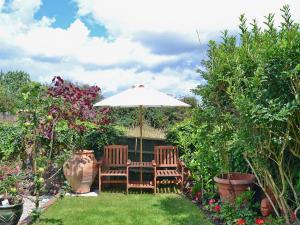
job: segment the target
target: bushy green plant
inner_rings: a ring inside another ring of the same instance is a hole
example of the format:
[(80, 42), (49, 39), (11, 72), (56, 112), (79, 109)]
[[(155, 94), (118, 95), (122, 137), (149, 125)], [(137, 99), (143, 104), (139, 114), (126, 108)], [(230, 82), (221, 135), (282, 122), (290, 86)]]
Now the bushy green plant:
[(221, 156), (219, 152), (214, 148), (214, 144), (215, 134), (211, 135), (212, 136), (207, 135), (210, 128), (208, 124), (206, 123), (196, 125), (195, 118), (191, 118), (177, 124), (168, 130), (167, 137), (168, 141), (174, 144), (179, 146), (181, 158), (184, 160), (188, 168), (191, 170), (193, 178), (202, 185), (205, 193), (211, 193), (215, 191), (213, 177), (217, 175), (221, 170)]
[(22, 108), (22, 102), (21, 89), (30, 82), (30, 75), (22, 71), (9, 71), (5, 73), (1, 72), (0, 73), (0, 112), (3, 112), (16, 113), (18, 109)]
[[(299, 211), (300, 193), (298, 188), (300, 164), (300, 131), (299, 127), (300, 119), (300, 81), (300, 28), (299, 24), (292, 20), (288, 6), (283, 6), (282, 11), (282, 22), (279, 28), (275, 26), (273, 14), (267, 15), (264, 28), (259, 27), (255, 19), (249, 26), (244, 15), (240, 16), (240, 34), (236, 36), (230, 36), (227, 31), (224, 31), (220, 42), (210, 41), (207, 57), (203, 62), (204, 69), (198, 71), (207, 82), (197, 87), (193, 92), (201, 96), (202, 103), (199, 110), (195, 110), (193, 119), (187, 124), (175, 127), (175, 140), (180, 146), (184, 146), (183, 157), (188, 157), (190, 162), (186, 164), (193, 170), (193, 164), (199, 166), (196, 170), (200, 176), (212, 179), (212, 171), (233, 172), (251, 172), (255, 173), (258, 183), (268, 197), (268, 189), (276, 199), (273, 204), (276, 216), (285, 218), (285, 224), (291, 224), (290, 216), (292, 212)], [(207, 163), (208, 158), (210, 164), (217, 164), (217, 169)], [(189, 127), (191, 131), (179, 129)], [(187, 138), (182, 138), (180, 134), (186, 134)]]
[(39, 197), (46, 186), (44, 178), (45, 174), (48, 169), (53, 169), (57, 171), (48, 180), (53, 178), (61, 169), (63, 162), (69, 154), (75, 151), (82, 150), (84, 143), (84, 135), (87, 130), (94, 130), (103, 131), (101, 126), (110, 124), (107, 115), (110, 113), (107, 109), (95, 110), (92, 103), (98, 96), (99, 88), (95, 86), (85, 88), (80, 88), (73, 84), (65, 81), (59, 77), (54, 77), (53, 82), (49, 88), (37, 83), (32, 82), (22, 88), (23, 103), (24, 107), (18, 114), (18, 121), (24, 132), (24, 144), (30, 160), (33, 172), (33, 177), (35, 200), (34, 218), (38, 221), (41, 212), (39, 208)]
[(245, 225), (248, 225), (255, 224), (255, 219), (257, 218), (258, 214), (258, 205), (254, 202), (253, 198), (255, 193), (251, 191), (247, 191), (238, 196), (235, 201), (235, 204), (228, 203), (224, 203), (222, 204), (222, 208), (220, 212), (220, 217), (224, 222), (225, 224), (229, 225), (236, 224), (239, 219), (241, 219), (245, 221)]
[(15, 160), (18, 158), (22, 158), (23, 153), (24, 149), (23, 142), (23, 136), (24, 134), (22, 128), (16, 125), (15, 125), (0, 123), (0, 159), (4, 161), (10, 160), (14, 159)]
[(13, 205), (14, 204), (20, 203), (22, 200), (22, 198), (20, 194), (19, 186), (22, 182), (23, 176), (19, 167), (15, 165), (15, 163), (8, 165), (2, 163), (0, 167), (0, 195), (4, 195), (3, 196), (2, 198), (7, 199), (9, 200), (9, 204)]

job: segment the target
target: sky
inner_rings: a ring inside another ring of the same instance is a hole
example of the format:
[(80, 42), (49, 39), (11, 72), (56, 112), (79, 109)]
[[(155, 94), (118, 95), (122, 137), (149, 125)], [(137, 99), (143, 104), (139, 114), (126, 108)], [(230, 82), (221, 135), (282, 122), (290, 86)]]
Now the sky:
[(106, 97), (135, 85), (141, 84), (179, 97), (191, 94), (190, 90), (205, 82), (195, 70), (201, 66), (201, 62), (206, 55), (208, 40), (219, 40), (221, 32), (227, 29), (231, 35), (238, 35), (239, 16), (244, 13), (248, 19), (249, 24), (254, 18), (263, 26), (264, 17), (270, 13), (275, 13), (276, 24), (280, 24), (280, 8), (286, 4), (290, 4), (293, 20), (300, 22), (300, 0), (225, 0), (136, 0), (0, 0), (0, 70), (5, 72), (11, 70), (22, 70), (29, 73), (32, 79), (45, 83), (50, 82), (53, 76), (61, 76), (66, 79), (76, 82), (99, 86)]

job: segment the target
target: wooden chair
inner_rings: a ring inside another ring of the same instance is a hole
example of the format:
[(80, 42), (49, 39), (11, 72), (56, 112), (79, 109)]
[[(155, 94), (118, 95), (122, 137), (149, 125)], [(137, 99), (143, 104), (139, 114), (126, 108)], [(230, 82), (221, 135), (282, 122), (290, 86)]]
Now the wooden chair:
[[(128, 170), (128, 166), (129, 166), (131, 162), (128, 158), (128, 146), (126, 145), (109, 145), (104, 147), (104, 154), (103, 158), (99, 161), (99, 192), (101, 192), (101, 184), (108, 184), (106, 183), (114, 184), (118, 184), (122, 183), (126, 184), (126, 193), (128, 193), (128, 185), (129, 181), (128, 177), (129, 175)], [(104, 177), (124, 177), (127, 179), (118, 180), (114, 179), (112, 180), (101, 179)]]
[(178, 148), (175, 146), (155, 146), (154, 149), (154, 166), (155, 164), (154, 173), (154, 178), (155, 194), (156, 192), (157, 178), (162, 177), (173, 177), (179, 179), (180, 187), (181, 191), (183, 191), (184, 168), (185, 166), (183, 162), (178, 158)]

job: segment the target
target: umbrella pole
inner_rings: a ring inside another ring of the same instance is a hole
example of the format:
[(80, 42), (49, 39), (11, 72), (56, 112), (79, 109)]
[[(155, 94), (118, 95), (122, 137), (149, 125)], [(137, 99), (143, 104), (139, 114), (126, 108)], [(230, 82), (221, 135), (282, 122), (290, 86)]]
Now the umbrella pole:
[[(142, 120), (143, 120), (142, 116), (143, 114), (143, 110), (142, 106), (143, 105), (139, 106), (140, 116), (139, 120), (140, 124), (140, 162), (141, 164), (143, 160), (142, 153), (142, 130), (143, 124)], [(140, 167), (140, 183), (142, 183), (142, 167)]]

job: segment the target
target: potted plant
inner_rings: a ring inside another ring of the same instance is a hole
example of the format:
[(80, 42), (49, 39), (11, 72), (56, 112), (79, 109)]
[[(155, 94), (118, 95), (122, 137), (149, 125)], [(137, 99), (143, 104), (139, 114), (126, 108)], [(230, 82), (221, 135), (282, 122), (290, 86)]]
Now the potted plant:
[(2, 166), (0, 169), (0, 225), (14, 225), (18, 224), (18, 223), (23, 211), (23, 200), (19, 192), (18, 183), (21, 178), (20, 171), (17, 166), (14, 170), (7, 166)]
[(231, 161), (229, 160), (231, 151), (234, 151), (234, 149), (228, 150), (230, 149), (228, 145), (228, 143), (224, 142), (223, 146), (228, 149), (222, 152), (221, 150), (222, 170), (227, 172), (225, 172), (220, 174), (214, 177), (214, 180), (217, 186), (218, 190), (218, 192), (223, 203), (224, 202), (228, 202), (234, 204), (237, 197), (243, 193), (250, 190), (255, 180), (255, 176), (252, 174), (236, 172), (230, 172), (233, 167), (233, 165), (231, 165)]
[(98, 164), (94, 154), (94, 150), (89, 150), (85, 148), (83, 143), (85, 138), (84, 132), (86, 128), (82, 127), (76, 136), (77, 136), (77, 147), (70, 159), (69, 159), (64, 163), (63, 168), (64, 175), (66, 179), (71, 187), (73, 192), (81, 194), (82, 193), (88, 193), (98, 171)]
[(231, 172), (227, 173), (224, 173), (214, 177), (214, 181), (216, 182), (218, 189), (219, 194), (222, 201), (225, 201), (233, 203), (235, 202), (235, 200), (238, 196), (251, 188), (255, 179), (255, 176), (251, 174), (235, 172)]

